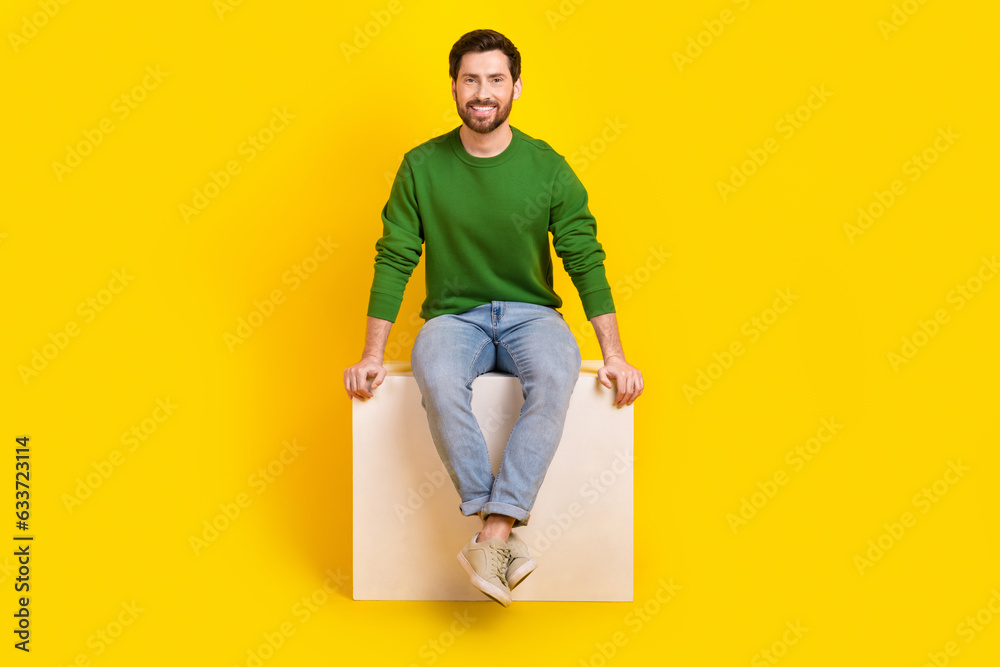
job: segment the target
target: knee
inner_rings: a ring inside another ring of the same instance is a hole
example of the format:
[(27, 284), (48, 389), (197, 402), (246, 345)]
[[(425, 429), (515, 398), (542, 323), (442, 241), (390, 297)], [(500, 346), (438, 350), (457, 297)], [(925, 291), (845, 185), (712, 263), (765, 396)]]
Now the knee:
[(411, 370), (421, 392), (425, 396), (434, 396), (462, 389), (465, 381), (463, 372), (448, 355), (440, 354), (425, 355), (419, 354), (415, 345), (414, 352), (411, 356)]
[(552, 374), (554, 382), (567, 391), (572, 391), (579, 377), (580, 373), (582, 360), (580, 350), (573, 340), (571, 344), (567, 344), (564, 351), (558, 358), (558, 363), (553, 364)]
[(562, 395), (567, 396), (571, 394), (576, 385), (580, 372), (579, 362), (575, 367), (571, 367), (564, 368), (557, 372), (553, 376), (552, 381), (559, 390)]
[(441, 367), (443, 362), (433, 345), (429, 345), (426, 337), (422, 339), (418, 334), (411, 353), (410, 365), (413, 374), (418, 383), (428, 383), (437, 379), (437, 376), (443, 374)]
[[(565, 363), (551, 364), (545, 370), (544, 376), (537, 378), (531, 384), (541, 391), (536, 392), (536, 399), (551, 400), (558, 403), (568, 400), (569, 395), (573, 392), (580, 375), (580, 362), (578, 356), (575, 361), (571, 358), (566, 359)], [(531, 387), (525, 386), (526, 394)]]

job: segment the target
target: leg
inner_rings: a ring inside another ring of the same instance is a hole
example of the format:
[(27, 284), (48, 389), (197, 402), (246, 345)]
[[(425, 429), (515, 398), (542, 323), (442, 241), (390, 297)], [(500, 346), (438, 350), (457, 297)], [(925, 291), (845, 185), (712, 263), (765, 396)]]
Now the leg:
[(487, 445), (477, 420), (471, 409), (472, 383), (477, 376), (493, 369), (495, 362), (495, 349), (491, 334), (481, 328), (477, 321), (489, 323), (489, 304), (458, 315), (441, 315), (426, 321), (418, 333), (411, 356), (411, 367), (422, 396), (422, 404), (426, 411), (432, 439), (461, 499), (460, 510), (465, 516), (476, 514), (488, 500), (493, 483), (493, 474)]
[(512, 302), (495, 302), (493, 315), (497, 331), (497, 368), (520, 378), (525, 401), (518, 419), (506, 444), (499, 471), (493, 485), (489, 501), (481, 508), (484, 515), (501, 514), (515, 519), (513, 527), (526, 525), (539, 489), (561, 439), (570, 397), (579, 378), (581, 355), (572, 333), (560, 314), (552, 308), (531, 304)]
[(499, 539), (506, 542), (508, 538), (515, 519), (509, 516), (494, 513), (483, 519), (483, 527), (477, 538), (477, 543), (489, 539)]

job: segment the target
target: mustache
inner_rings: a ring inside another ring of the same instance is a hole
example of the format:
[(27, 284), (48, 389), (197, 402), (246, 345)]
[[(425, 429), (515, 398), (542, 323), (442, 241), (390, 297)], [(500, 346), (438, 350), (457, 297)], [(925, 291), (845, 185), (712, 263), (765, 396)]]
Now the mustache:
[(468, 106), (500, 106), (498, 102), (489, 102), (477, 101), (473, 101), (468, 104)]

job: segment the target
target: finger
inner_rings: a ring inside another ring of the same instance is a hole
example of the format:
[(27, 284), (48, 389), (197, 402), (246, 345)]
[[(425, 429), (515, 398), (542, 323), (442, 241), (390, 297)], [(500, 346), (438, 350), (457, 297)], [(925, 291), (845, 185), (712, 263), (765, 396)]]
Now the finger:
[(364, 395), (363, 391), (360, 386), (357, 370), (351, 373), (350, 384), (350, 390), (354, 396), (359, 399), (363, 399)]
[(359, 398), (369, 398), (373, 395), (367, 390), (367, 377), (365, 373), (359, 369), (353, 373), (351, 387), (355, 394)]
[(627, 387), (624, 387), (624, 383), (622, 383), (623, 387), (621, 395), (621, 399), (618, 403), (618, 407), (623, 408), (628, 404), (628, 398), (632, 394), (629, 392)]
[(368, 387), (368, 373), (363, 373), (360, 378), (359, 390), (366, 398), (370, 398), (374, 395), (371, 392)]
[(372, 384), (372, 389), (374, 389), (382, 384), (385, 378), (387, 373), (384, 367), (380, 367)]
[(631, 389), (629, 398), (627, 404), (630, 405), (642, 394), (642, 385), (641, 378), (634, 375), (630, 380), (630, 387)]
[(644, 383), (640, 380), (639, 387), (637, 392), (636, 394), (636, 398), (637, 398), (642, 395), (642, 394), (644, 390)]
[(624, 400), (627, 394), (627, 382), (625, 378), (618, 377), (616, 380), (617, 392), (615, 402), (619, 407), (623, 405)]
[(633, 376), (629, 376), (625, 382), (626, 390), (626, 394), (625, 399), (623, 406), (631, 405), (635, 398), (636, 384)]

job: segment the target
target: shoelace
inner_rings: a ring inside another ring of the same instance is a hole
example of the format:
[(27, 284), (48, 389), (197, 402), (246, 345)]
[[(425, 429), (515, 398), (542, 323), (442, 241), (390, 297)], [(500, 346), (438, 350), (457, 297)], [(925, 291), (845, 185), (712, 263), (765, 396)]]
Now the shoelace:
[(509, 585), (506, 579), (506, 570), (507, 566), (510, 561), (510, 548), (498, 548), (493, 553), (493, 558), (491, 563), (493, 567), (493, 574), (499, 578), (505, 585)]

